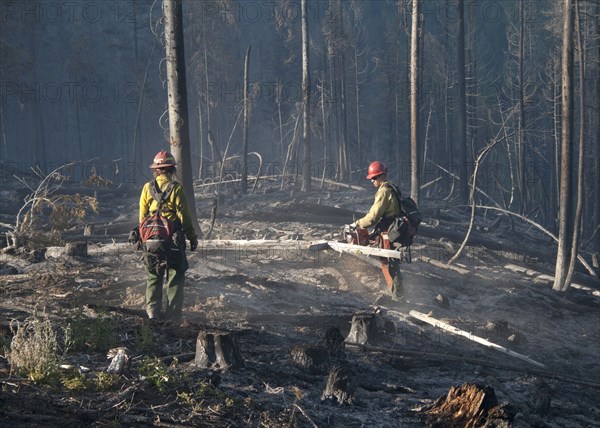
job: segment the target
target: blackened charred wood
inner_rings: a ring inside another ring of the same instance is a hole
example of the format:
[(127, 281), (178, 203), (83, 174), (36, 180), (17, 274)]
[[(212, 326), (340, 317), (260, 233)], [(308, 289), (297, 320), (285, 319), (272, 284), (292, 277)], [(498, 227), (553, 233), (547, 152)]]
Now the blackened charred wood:
[(65, 255), (68, 257), (88, 257), (88, 246), (87, 242), (75, 242), (73, 243), (67, 243), (65, 247)]
[(356, 387), (354, 376), (354, 374), (348, 367), (343, 367), (335, 366), (330, 370), (324, 390), (321, 397), (321, 401), (328, 400), (336, 400), (338, 404), (353, 404), (355, 400), (354, 394)]
[(318, 343), (319, 346), (323, 346), (328, 352), (331, 357), (343, 358), (345, 354), (345, 347), (344, 338), (339, 329), (339, 328), (334, 326), (329, 328), (325, 333), (325, 337), (321, 339)]
[(315, 374), (325, 373), (328, 369), (330, 365), (330, 355), (327, 349), (323, 346), (317, 345), (318, 346), (310, 345), (297, 345), (292, 347), (290, 351), (291, 360), (294, 365), (307, 371), (310, 373)]
[(226, 369), (244, 367), (245, 365), (239, 347), (236, 334), (233, 332), (213, 332), (201, 331), (198, 335), (196, 346), (196, 353), (194, 362), (198, 367), (205, 368), (217, 368)]
[(368, 344), (377, 344), (377, 326), (374, 314), (355, 314), (352, 319), (351, 328), (349, 333), (345, 340), (346, 343), (362, 345)]
[(463, 385), (451, 387), (445, 398), (441, 398), (427, 411), (428, 419), (428, 426), (457, 426), (474, 428), (484, 426), (487, 421), (488, 415), (492, 409), (498, 405), (498, 401), (493, 388), (489, 386), (482, 386), (474, 384), (463, 384)]

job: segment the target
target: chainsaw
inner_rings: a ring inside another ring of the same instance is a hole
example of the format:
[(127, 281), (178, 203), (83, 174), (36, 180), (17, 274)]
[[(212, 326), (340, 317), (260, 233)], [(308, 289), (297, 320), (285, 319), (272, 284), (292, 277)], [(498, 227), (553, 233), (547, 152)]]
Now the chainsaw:
[(346, 243), (351, 244), (363, 246), (368, 246), (370, 243), (370, 235), (368, 229), (356, 227), (349, 225), (345, 225), (342, 232), (342, 235)]

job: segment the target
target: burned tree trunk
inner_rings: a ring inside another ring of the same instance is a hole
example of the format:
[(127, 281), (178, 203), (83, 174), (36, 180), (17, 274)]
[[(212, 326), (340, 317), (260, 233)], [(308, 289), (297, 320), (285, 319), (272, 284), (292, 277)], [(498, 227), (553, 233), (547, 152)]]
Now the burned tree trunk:
[(419, 59), (419, 0), (413, 0), (411, 41), (410, 78), (410, 125), (411, 165), (411, 196), (418, 205), (419, 201), (420, 185), (419, 180), (419, 148), (418, 139), (419, 117), (419, 71), (418, 67)]
[(65, 247), (65, 256), (70, 257), (88, 257), (88, 246), (87, 242), (76, 242), (74, 243), (67, 243)]
[(466, 98), (465, 57), (464, 0), (458, 0), (456, 26), (457, 24), (457, 58), (458, 62), (457, 67), (457, 74), (459, 94), (458, 97), (459, 102), (458, 109), (457, 127), (458, 133), (457, 143), (455, 147), (457, 155), (457, 161), (459, 165), (459, 178), (460, 176), (459, 186), (460, 200), (467, 203), (469, 194), (468, 189), (467, 149)]
[(345, 340), (346, 343), (362, 345), (371, 344), (376, 344), (378, 335), (377, 327), (375, 317), (373, 314), (357, 314), (353, 316), (350, 332)]
[(302, 179), (301, 189), (305, 192), (311, 190), (311, 151), (310, 128), (310, 84), (309, 61), (309, 39), (307, 9), (307, 0), (302, 0), (301, 4), (302, 14), (302, 87), (303, 109), (303, 156)]
[(326, 372), (330, 365), (330, 355), (328, 351), (325, 347), (318, 345), (317, 346), (311, 345), (298, 345), (291, 348), (290, 355), (292, 364), (302, 369), (314, 374), (320, 374)]
[(165, 38), (168, 91), (168, 100), (170, 143), (171, 151), (177, 162), (177, 175), (184, 188), (185, 194), (190, 208), (191, 222), (197, 232), (201, 232), (199, 226), (195, 206), (190, 145), (186, 74), (184, 46), (182, 0), (165, 0), (163, 4), (165, 27)]
[(558, 251), (556, 260), (555, 277), (553, 289), (557, 291), (565, 291), (570, 286), (566, 281), (570, 263), (573, 239), (573, 219), (572, 188), (573, 116), (573, 45), (572, 38), (573, 16), (572, 10), (573, 4), (571, 0), (564, 0), (563, 44), (562, 61), (562, 92), (561, 139), (561, 168), (560, 177), (559, 236)]
[(499, 405), (494, 389), (489, 386), (484, 387), (473, 384), (463, 384), (465, 385), (451, 387), (445, 399), (441, 398), (427, 412), (427, 426), (434, 427), (464, 427), (499, 426), (500, 421), (511, 422), (517, 412), (508, 405)]
[(243, 142), (242, 165), (241, 190), (241, 194), (247, 194), (248, 168), (248, 134), (250, 109), (249, 78), (249, 63), (251, 47), (250, 44), (246, 50), (244, 70), (244, 102), (243, 106), (244, 110), (243, 127)]
[(321, 399), (322, 400), (334, 399), (340, 404), (354, 404), (354, 394), (356, 387), (354, 379), (354, 373), (346, 367), (333, 367), (330, 371), (327, 380)]
[(196, 346), (196, 353), (194, 362), (198, 367), (205, 368), (213, 368), (217, 367), (223, 369), (236, 368), (245, 366), (243, 359), (240, 352), (236, 335), (234, 332), (208, 331), (201, 331), (198, 336)]

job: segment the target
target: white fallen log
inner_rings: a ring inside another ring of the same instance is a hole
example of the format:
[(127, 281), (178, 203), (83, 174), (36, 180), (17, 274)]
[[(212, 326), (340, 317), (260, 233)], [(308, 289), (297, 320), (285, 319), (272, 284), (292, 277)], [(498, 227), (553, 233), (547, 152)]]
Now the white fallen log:
[(467, 274), (471, 272), (469, 270), (456, 265), (451, 265), (428, 257), (423, 255), (419, 255), (419, 260), (430, 264), (439, 268), (451, 270), (458, 272), (460, 274)]
[(337, 242), (335, 241), (327, 241), (327, 245), (332, 249), (339, 252), (344, 253), (364, 254), (367, 255), (391, 258), (401, 259), (405, 259), (405, 254), (404, 250), (390, 250), (358, 245)]
[[(532, 278), (534, 282), (542, 283), (547, 285), (551, 285), (554, 281), (554, 276), (550, 275), (525, 267), (520, 266), (515, 264), (507, 264), (503, 267), (506, 269), (517, 273), (524, 274)], [(580, 284), (572, 282), (571, 287), (591, 294), (597, 297), (600, 297), (600, 290), (596, 290), (590, 287)]]
[(527, 362), (536, 366), (544, 368), (546, 366), (526, 356), (513, 351), (494, 343), (453, 326), (443, 321), (439, 320), (417, 311), (411, 310), (408, 314), (414, 318), (438, 328), (440, 328), (453, 334), (464, 337), (470, 340), (483, 345), (489, 348), (497, 350), (503, 353)]
[[(325, 240), (321, 242), (294, 240), (266, 240), (261, 239), (257, 240), (200, 240), (197, 251), (226, 250), (237, 250), (244, 247), (263, 247), (267, 250), (276, 249), (289, 249), (298, 250), (296, 249), (315, 251), (327, 248)], [(93, 256), (98, 256), (116, 253), (133, 252), (133, 248), (132, 244), (126, 243), (112, 243), (108, 244), (90, 245), (88, 249), (88, 255)], [(63, 250), (62, 247), (49, 247), (52, 248), (51, 254), (62, 254)]]
[(324, 180), (320, 178), (316, 177), (312, 177), (312, 180), (318, 182), (322, 182), (334, 186), (346, 188), (354, 190), (363, 191), (368, 190), (364, 187), (345, 183), (338, 182), (333, 180), (325, 179)]

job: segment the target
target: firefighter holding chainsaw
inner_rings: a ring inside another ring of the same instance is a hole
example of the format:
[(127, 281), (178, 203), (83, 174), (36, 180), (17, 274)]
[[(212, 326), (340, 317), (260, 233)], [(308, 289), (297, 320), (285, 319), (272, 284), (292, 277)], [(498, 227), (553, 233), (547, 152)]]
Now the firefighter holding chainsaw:
[[(387, 168), (381, 161), (373, 161), (368, 168), (368, 174), (366, 178), (370, 180), (377, 189), (374, 202), (369, 212), (363, 217), (349, 226), (364, 229), (375, 226), (374, 235), (379, 248), (386, 249), (393, 249), (387, 236), (387, 229), (391, 223), (401, 212), (398, 200), (390, 184), (387, 179)], [(400, 267), (400, 260), (394, 258), (380, 257), (382, 271), (388, 288), (394, 301), (404, 301), (402, 277)]]
[[(185, 252), (185, 237), (190, 241), (190, 250), (194, 251), (198, 245), (197, 235), (192, 223), (189, 206), (182, 185), (173, 179), (176, 168), (175, 158), (168, 152), (163, 150), (158, 152), (150, 166), (154, 179), (145, 185), (140, 196), (139, 209), (140, 234), (143, 234), (145, 222), (151, 216), (157, 213), (170, 221), (173, 228), (172, 235), (167, 243), (166, 251), (153, 249), (157, 240), (149, 240), (142, 243), (147, 271), (146, 302), (146, 311), (151, 322), (165, 321), (174, 322), (180, 321), (182, 316), (183, 296), (185, 277), (185, 271), (189, 268)], [(163, 288), (163, 278), (166, 272), (166, 290), (167, 304), (164, 317), (161, 313)]]

